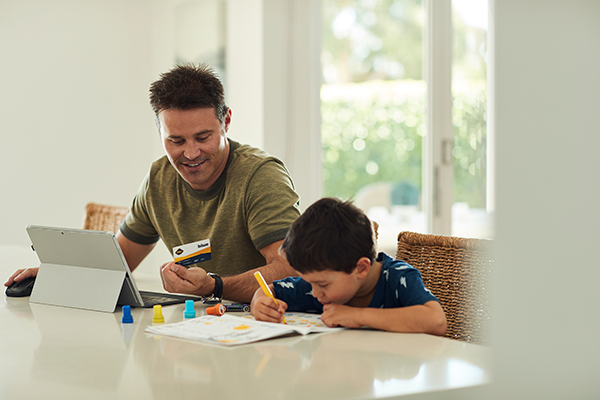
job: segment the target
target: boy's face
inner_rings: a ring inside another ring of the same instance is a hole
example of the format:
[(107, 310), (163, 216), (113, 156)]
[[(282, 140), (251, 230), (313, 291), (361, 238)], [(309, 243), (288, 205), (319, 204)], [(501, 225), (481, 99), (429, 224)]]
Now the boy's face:
[(322, 304), (346, 304), (354, 297), (361, 287), (362, 280), (356, 268), (349, 274), (337, 271), (329, 270), (299, 274), (305, 281), (311, 284), (313, 296)]

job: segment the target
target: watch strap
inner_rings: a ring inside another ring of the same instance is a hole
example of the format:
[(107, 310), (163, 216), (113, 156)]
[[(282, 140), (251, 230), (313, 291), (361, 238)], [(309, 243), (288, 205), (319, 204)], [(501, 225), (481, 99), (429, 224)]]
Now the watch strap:
[(217, 299), (221, 299), (223, 294), (223, 283), (222, 279), (218, 274), (212, 273), (208, 273), (207, 275), (211, 277), (215, 280), (215, 286), (213, 294), (213, 298)]

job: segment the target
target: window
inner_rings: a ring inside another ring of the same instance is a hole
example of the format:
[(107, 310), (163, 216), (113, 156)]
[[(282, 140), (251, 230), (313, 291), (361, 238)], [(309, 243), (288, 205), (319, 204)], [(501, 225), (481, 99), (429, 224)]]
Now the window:
[[(321, 59), (324, 83), (321, 89), (323, 195), (350, 198), (380, 225), (380, 249), (394, 253), (396, 234), (403, 230), (482, 237), (491, 237), (489, 214), (486, 210), (486, 79), (485, 56), (487, 10), (473, 6), (484, 1), (454, 0), (451, 6), (439, 7), (439, 2), (428, 3), (417, 0), (323, 0), (323, 39)], [(438, 42), (439, 53), (453, 44), (453, 57), (434, 67), (447, 77), (447, 87), (437, 79), (426, 79), (432, 76), (426, 57), (436, 45), (431, 43), (439, 37), (448, 42)], [(451, 38), (445, 38), (443, 28), (427, 29), (435, 4), (434, 18), (445, 19), (453, 33)], [(431, 224), (436, 212), (448, 221), (450, 232)], [(442, 124), (449, 137), (435, 131), (444, 119), (435, 116), (447, 111), (448, 121)], [(440, 105), (441, 112), (430, 101), (448, 96), (449, 102)], [(436, 166), (444, 162), (451, 173), (440, 174)], [(445, 195), (451, 200), (440, 209), (439, 198)], [(439, 177), (450, 177), (440, 183)]]
[(488, 180), (493, 184), (493, 166), (487, 162), (491, 144), (488, 144), (487, 119), (487, 1), (475, 0), (452, 0), (453, 47), (452, 68), (452, 117), (453, 133), (452, 156), (454, 164), (454, 191), (452, 209), (452, 235), (489, 238), (493, 236), (492, 209), (491, 193), (487, 194)]

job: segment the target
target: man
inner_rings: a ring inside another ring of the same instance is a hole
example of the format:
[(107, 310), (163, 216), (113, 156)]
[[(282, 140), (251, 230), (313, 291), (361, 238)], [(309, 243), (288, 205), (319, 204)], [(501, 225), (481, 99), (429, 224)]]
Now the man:
[[(166, 155), (154, 162), (133, 201), (129, 213), (116, 236), (130, 268), (135, 269), (154, 247), (159, 238), (176, 254), (188, 245), (202, 247), (204, 260), (187, 268), (174, 262), (165, 263), (159, 271), (166, 291), (204, 296), (215, 295), (233, 300), (249, 301), (258, 286), (252, 274), (258, 267), (269, 282), (294, 274), (293, 270), (279, 254), (278, 250), (291, 224), (300, 214), (298, 207), (299, 197), (295, 191), (291, 177), (281, 161), (256, 148), (240, 144), (226, 137), (231, 121), (232, 112), (225, 104), (223, 86), (209, 66), (181, 65), (162, 75), (150, 88), (150, 100)], [(18, 270), (4, 285), (38, 274), (37, 269)]]

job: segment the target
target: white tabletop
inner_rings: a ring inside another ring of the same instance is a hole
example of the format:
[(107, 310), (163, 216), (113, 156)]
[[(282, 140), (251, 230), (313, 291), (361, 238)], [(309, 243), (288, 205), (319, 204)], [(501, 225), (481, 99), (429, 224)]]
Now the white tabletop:
[[(491, 348), (422, 334), (401, 334), (362, 329), (280, 338), (232, 348), (225, 348), (171, 338), (150, 336), (143, 331), (152, 321), (153, 309), (132, 309), (134, 324), (121, 324), (121, 312), (107, 313), (30, 303), (27, 298), (8, 298), (4, 296), (0, 311), (0, 377), (0, 398), (13, 399), (188, 399), (313, 399), (384, 398), (415, 394), (437, 396), (440, 390), (470, 390), (484, 387), (490, 380)], [(184, 305), (162, 307), (166, 323), (183, 321)], [(156, 289), (157, 281), (140, 276), (139, 289)], [(0, 271), (6, 277), (15, 269), (3, 262)], [(196, 302), (196, 310), (200, 314), (204, 308)]]

